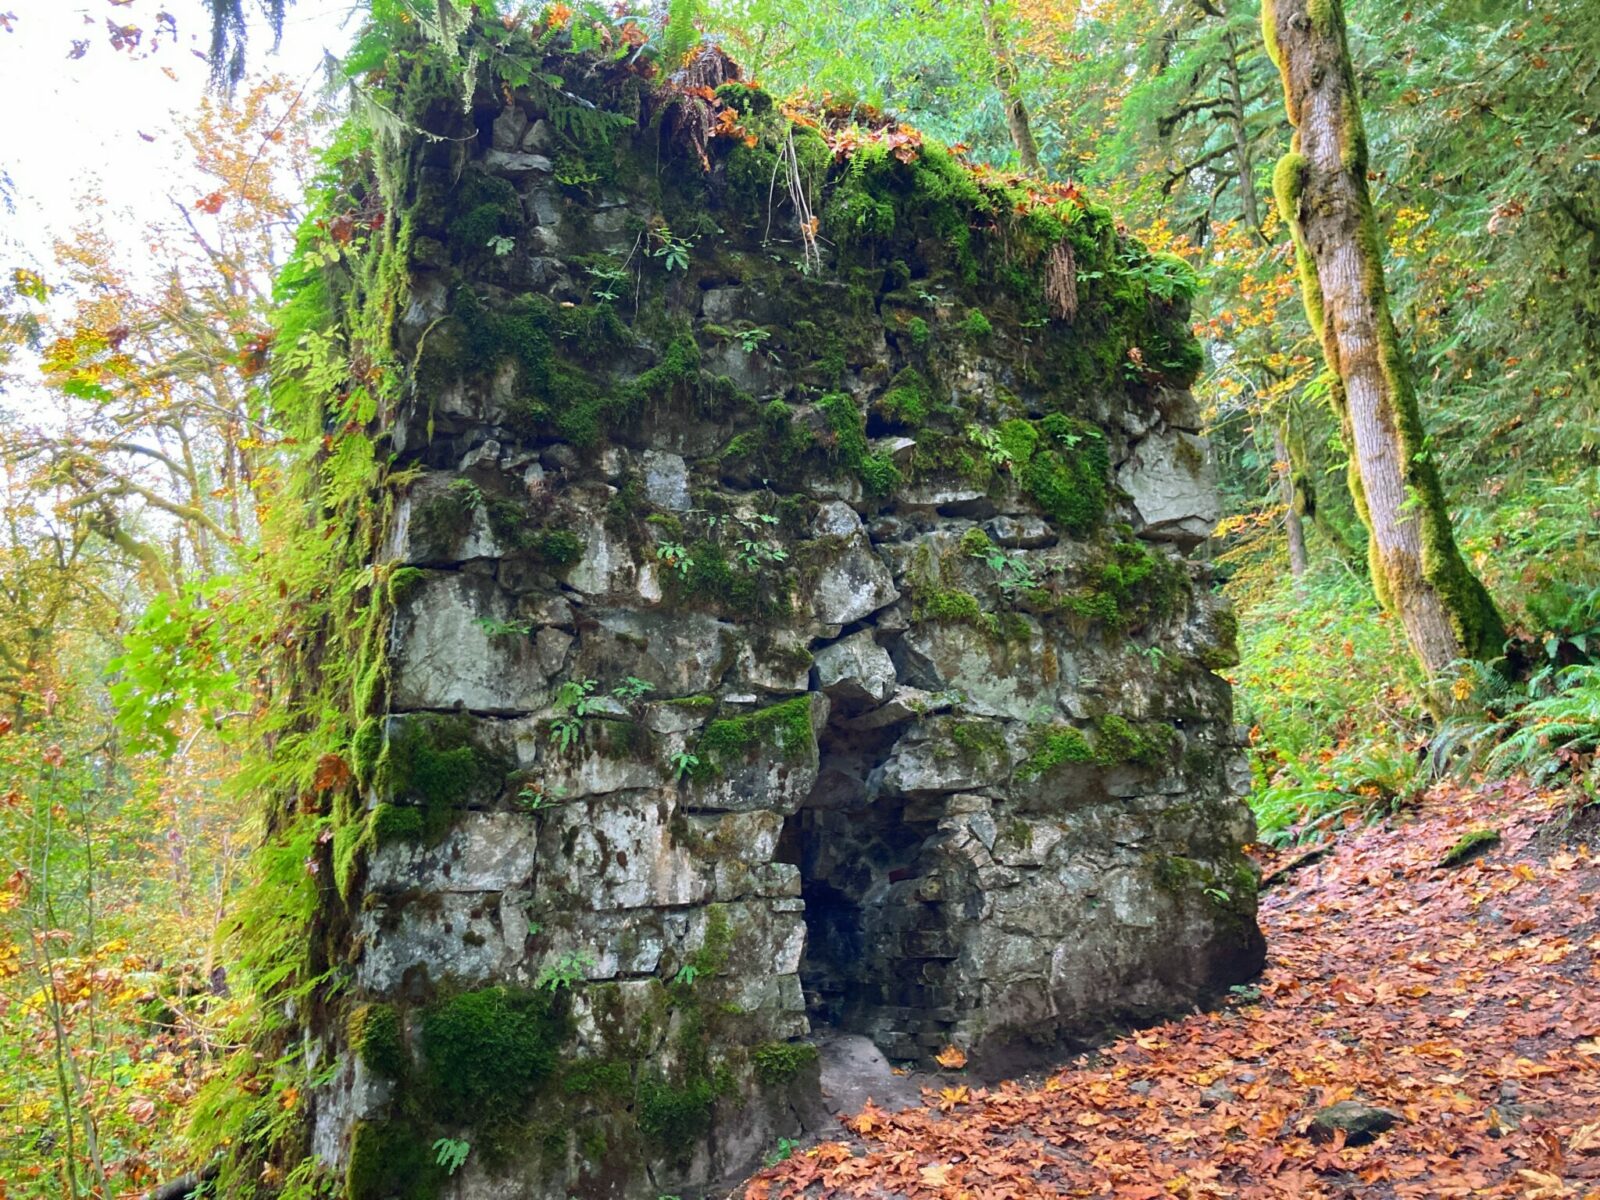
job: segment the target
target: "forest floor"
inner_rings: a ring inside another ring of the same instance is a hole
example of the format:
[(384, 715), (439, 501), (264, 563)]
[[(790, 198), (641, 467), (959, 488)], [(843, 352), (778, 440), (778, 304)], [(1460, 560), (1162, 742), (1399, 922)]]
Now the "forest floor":
[[(995, 1200), (1036, 1196), (1373, 1198), (1517, 1197), (1532, 1200), (1600, 1197), (1600, 827), (1571, 817), (1559, 798), (1516, 783), (1479, 788), (1441, 787), (1379, 826), (1346, 831), (1310, 859), (1305, 849), (1265, 856), (1261, 922), (1269, 942), (1268, 966), (1254, 989), (1238, 992), (1222, 1008), (1131, 1034), (1049, 1077), (985, 1088), (963, 1083), (956, 1072), (917, 1109), (892, 1114), (870, 1106), (844, 1122), (840, 1139), (798, 1152), (752, 1179), (746, 1200), (849, 1196)], [(1359, 1146), (1339, 1131), (1320, 1141), (1310, 1123), (1316, 1110), (1346, 1099), (1385, 1108), (1400, 1117), (1394, 1127)], [(1460, 866), (1439, 865), (1466, 833), (1496, 829), (1502, 837)]]

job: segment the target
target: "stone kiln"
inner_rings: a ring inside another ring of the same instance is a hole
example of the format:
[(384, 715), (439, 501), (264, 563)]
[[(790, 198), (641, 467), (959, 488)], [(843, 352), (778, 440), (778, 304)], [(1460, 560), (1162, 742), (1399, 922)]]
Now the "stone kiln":
[[(982, 188), (938, 146), (897, 153), (878, 140), (843, 156), (736, 80), (703, 97), (664, 93), (598, 64), (554, 61), (565, 82), (459, 104), (423, 98), (410, 109), (438, 140), (417, 140), (404, 183), (412, 279), (394, 339), (407, 372), (403, 403), (383, 430), (402, 486), (382, 557), (389, 624), (356, 743), (365, 804), (336, 843), (347, 985), (308, 1025), (314, 1065), (332, 1064), (314, 1097), (312, 1149), (355, 1197), (681, 1195), (751, 1167), (779, 1135), (795, 1135), (816, 1077), (807, 1037), (831, 1026), (869, 1035), (890, 1057), (921, 1061), (954, 1043), (983, 1071), (1038, 1062), (1120, 1024), (1182, 1009), (1259, 969), (1254, 875), (1239, 851), (1251, 832), (1227, 685), (1212, 670), (1232, 663), (1233, 622), (1192, 552), (1218, 516), (1212, 477), (1188, 385), (1197, 364), (1180, 268), (1121, 236), (1105, 211), (1069, 198), (1031, 209), (999, 184)], [(446, 1183), (429, 1147), (443, 1136), (471, 1145), (462, 1172)], [(820, 216), (817, 244), (795, 233), (800, 200)]]

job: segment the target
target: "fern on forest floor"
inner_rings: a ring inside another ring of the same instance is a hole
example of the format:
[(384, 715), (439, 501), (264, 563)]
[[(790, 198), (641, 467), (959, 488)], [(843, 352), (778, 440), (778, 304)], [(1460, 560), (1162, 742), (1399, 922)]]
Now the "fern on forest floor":
[(1592, 799), (1600, 785), (1595, 756), (1600, 747), (1600, 664), (1590, 660), (1600, 654), (1600, 589), (1551, 591), (1526, 599), (1517, 649), (1527, 678), (1510, 680), (1500, 664), (1464, 664), (1464, 681), (1471, 684), (1475, 711), (1434, 727), (1423, 705), (1400, 631), (1372, 600), (1363, 581), (1335, 567), (1286, 586), (1269, 575), (1264, 560), (1245, 565), (1228, 584), (1240, 615), (1241, 665), (1232, 673), (1241, 717), (1249, 722), (1253, 787), (1250, 797), (1263, 843), (1288, 844), (1314, 836), (1335, 824), (1385, 815), (1417, 796), (1440, 773), (1501, 778), (1522, 774), (1543, 786), (1568, 778)]

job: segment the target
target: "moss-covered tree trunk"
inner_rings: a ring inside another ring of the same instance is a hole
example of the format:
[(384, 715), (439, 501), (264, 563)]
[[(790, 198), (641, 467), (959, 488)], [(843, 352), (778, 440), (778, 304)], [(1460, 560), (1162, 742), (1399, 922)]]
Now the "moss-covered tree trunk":
[(1235, 33), (1230, 29), (1223, 38), (1226, 54), (1224, 62), (1224, 79), (1227, 89), (1226, 118), (1235, 143), (1234, 158), (1240, 192), (1240, 209), (1242, 217), (1251, 230), (1266, 240), (1262, 232), (1263, 224), (1257, 201), (1254, 164), (1246, 121), (1246, 110), (1239, 68), (1239, 52)]
[(1295, 238), (1308, 318), (1319, 335), (1334, 382), (1331, 391), (1351, 457), (1350, 484), (1356, 506), (1368, 530), (1372, 581), (1381, 601), (1400, 618), (1411, 646), (1429, 680), (1439, 680), (1459, 658), (1491, 659), (1500, 652), (1505, 636), (1500, 616), (1455, 543), (1438, 474), (1428, 451), (1408, 364), (1400, 348), (1386, 293), (1381, 245), (1366, 184), (1367, 151), (1340, 0), (1270, 0), (1262, 6), (1267, 50), (1281, 70), (1289, 119), (1295, 130), (1291, 150), (1279, 163), (1274, 181), (1279, 207)]
[(1042, 173), (1039, 154), (1026, 106), (1022, 97), (1017, 71), (1006, 46), (992, 0), (983, 0), (981, 13), (986, 42), (992, 61), (996, 85), (1001, 95), (1009, 133), (1018, 154), (1020, 167), (1025, 174), (1035, 175)]

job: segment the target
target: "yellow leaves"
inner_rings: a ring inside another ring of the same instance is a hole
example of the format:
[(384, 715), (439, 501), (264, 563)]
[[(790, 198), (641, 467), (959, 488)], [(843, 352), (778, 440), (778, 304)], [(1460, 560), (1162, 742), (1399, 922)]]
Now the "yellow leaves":
[(869, 1099), (858, 1115), (845, 1121), (846, 1126), (854, 1132), (864, 1135), (882, 1131), (888, 1128), (887, 1115)]
[(937, 1106), (940, 1111), (951, 1112), (956, 1108), (971, 1102), (971, 1093), (969, 1087), (963, 1085), (958, 1087), (940, 1089)]
[(43, 303), (48, 300), (50, 289), (39, 274), (26, 268), (18, 267), (13, 270), (12, 285), (18, 295)]
[(936, 1062), (942, 1067), (949, 1070), (958, 1070), (964, 1068), (967, 1063), (967, 1056), (962, 1050), (952, 1044), (934, 1056)]

